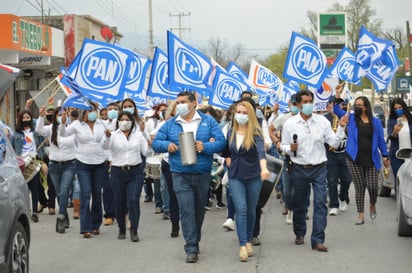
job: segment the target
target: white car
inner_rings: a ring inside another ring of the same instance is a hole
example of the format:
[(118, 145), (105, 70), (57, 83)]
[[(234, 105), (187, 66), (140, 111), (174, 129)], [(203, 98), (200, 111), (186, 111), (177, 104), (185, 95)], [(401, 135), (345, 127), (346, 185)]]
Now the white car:
[(412, 148), (408, 148), (406, 149), (402, 149), (398, 151), (396, 156), (401, 159), (405, 159), (405, 162), (401, 166), (398, 171), (396, 180), (397, 186), (397, 231), (399, 236), (412, 236)]

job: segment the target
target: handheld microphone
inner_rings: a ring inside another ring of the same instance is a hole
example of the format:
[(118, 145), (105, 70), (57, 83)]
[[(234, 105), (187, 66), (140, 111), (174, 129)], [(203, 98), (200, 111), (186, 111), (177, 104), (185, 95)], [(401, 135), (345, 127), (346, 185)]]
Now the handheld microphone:
[[(297, 138), (298, 138), (297, 134), (293, 134), (293, 143), (297, 143)], [(297, 151), (295, 151), (293, 152), (295, 157), (297, 156)]]

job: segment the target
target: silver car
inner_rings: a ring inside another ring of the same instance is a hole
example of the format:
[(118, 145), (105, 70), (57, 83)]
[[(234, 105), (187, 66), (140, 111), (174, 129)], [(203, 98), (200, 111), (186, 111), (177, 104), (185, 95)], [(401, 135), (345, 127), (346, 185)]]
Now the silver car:
[(401, 166), (398, 171), (396, 180), (397, 186), (397, 231), (399, 236), (412, 236), (412, 151), (411, 147), (406, 149), (402, 149), (398, 151), (396, 156), (401, 159), (405, 159), (405, 162)]
[(14, 152), (9, 140), (2, 130), (0, 130), (0, 272), (20, 272), (27, 273), (29, 268), (30, 223), (29, 196), (28, 188), (25, 182)]

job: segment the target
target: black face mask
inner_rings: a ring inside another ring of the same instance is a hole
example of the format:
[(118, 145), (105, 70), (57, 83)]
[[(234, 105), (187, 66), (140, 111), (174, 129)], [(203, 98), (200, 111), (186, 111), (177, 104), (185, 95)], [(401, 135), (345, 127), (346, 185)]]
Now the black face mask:
[(355, 107), (354, 110), (355, 115), (359, 116), (360, 115), (362, 114), (362, 108), (358, 107)]
[(347, 111), (347, 107), (343, 107), (342, 110)]
[(27, 121), (22, 121), (22, 125), (23, 129), (25, 127), (30, 127), (32, 125), (32, 121), (30, 120), (25, 120)]
[(54, 115), (46, 115), (46, 117), (47, 121), (52, 122), (53, 116)]
[(72, 110), (74, 111), (71, 111), (70, 115), (73, 117), (77, 118), (79, 114), (77, 110)]

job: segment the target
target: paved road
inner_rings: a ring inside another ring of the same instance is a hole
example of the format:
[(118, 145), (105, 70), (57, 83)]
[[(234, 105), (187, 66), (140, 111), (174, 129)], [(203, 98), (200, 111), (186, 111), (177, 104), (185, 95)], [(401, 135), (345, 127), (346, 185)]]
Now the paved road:
[[(408, 273), (412, 272), (412, 238), (397, 237), (395, 230), (395, 211), (396, 207), (394, 198), (379, 198), (377, 208), (378, 218), (373, 222), (367, 218), (364, 226), (355, 226), (356, 214), (355, 205), (351, 203), (348, 211), (337, 216), (329, 217), (326, 233), (326, 244), (329, 248), (329, 253), (321, 253), (311, 250), (309, 235), (304, 246), (294, 246), (294, 237), (291, 226), (287, 225), (281, 213), (282, 205), (273, 196), (264, 209), (262, 217), (262, 245), (255, 248), (256, 255), (246, 263), (239, 262), (236, 232), (226, 232), (221, 227), (226, 215), (226, 210), (213, 209), (207, 213), (205, 220), (199, 258), (199, 262), (195, 264), (185, 264), (183, 247), (184, 241), (181, 235), (174, 239), (170, 238), (170, 223), (154, 212), (153, 203), (142, 203), (142, 213), (139, 231), (140, 243), (131, 243), (129, 237), (124, 241), (117, 240), (117, 225), (102, 227), (100, 235), (90, 239), (83, 239), (79, 233), (79, 221), (72, 221), (72, 227), (64, 234), (57, 234), (54, 230), (55, 217), (47, 214), (47, 210), (39, 215), (40, 222), (32, 225), (32, 242), (30, 251), (31, 273), (52, 273), (97, 272), (102, 273), (125, 272), (211, 272), (215, 273), (242, 272), (297, 272), (347, 272)], [(354, 200), (353, 185), (351, 191), (351, 200)]]

